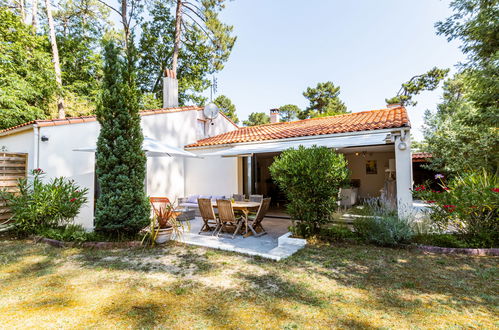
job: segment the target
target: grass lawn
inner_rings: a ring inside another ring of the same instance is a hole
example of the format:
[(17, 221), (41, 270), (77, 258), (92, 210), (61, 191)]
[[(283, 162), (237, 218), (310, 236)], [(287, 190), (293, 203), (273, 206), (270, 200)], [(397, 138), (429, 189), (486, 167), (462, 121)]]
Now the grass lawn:
[(276, 262), (229, 253), (173, 243), (162, 248), (101, 251), (77, 249), (60, 249), (24, 241), (2, 240), (0, 244), (0, 328), (24, 327), (45, 328), (114, 328), (118, 327), (145, 328), (333, 328), (499, 328), (499, 311), (498, 258), (430, 255), (412, 251), (368, 246), (312, 244), (287, 260)]

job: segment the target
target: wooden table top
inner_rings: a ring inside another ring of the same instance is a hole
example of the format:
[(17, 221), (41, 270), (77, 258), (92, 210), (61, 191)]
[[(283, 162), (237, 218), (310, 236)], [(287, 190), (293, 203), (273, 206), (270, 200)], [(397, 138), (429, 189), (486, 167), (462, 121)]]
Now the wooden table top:
[[(232, 207), (235, 209), (241, 209), (256, 208), (260, 207), (261, 204), (257, 202), (256, 202), (237, 201), (236, 201), (232, 203)], [(212, 202), (213, 207), (217, 207), (217, 203), (216, 202)]]

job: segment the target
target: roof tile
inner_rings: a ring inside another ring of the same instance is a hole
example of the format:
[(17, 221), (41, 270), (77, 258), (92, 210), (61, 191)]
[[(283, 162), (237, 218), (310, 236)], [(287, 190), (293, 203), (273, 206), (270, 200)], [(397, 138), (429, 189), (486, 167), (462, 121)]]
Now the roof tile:
[(359, 112), (341, 115), (308, 119), (291, 122), (284, 122), (245, 127), (240, 128), (237, 130), (200, 140), (196, 143), (185, 146), (187, 147), (197, 147), (237, 143), (290, 138), (297, 137), (323, 135), (339, 133), (372, 130), (405, 127), (409, 127), (410, 124), (405, 107), (399, 107)]

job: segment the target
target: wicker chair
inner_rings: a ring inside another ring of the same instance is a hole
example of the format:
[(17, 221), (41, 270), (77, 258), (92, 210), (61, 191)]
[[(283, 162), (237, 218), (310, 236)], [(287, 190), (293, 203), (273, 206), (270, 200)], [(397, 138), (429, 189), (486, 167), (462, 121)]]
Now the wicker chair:
[[(249, 220), (248, 225), (249, 229), (251, 230), (255, 237), (261, 236), (265, 234), (266, 234), (266, 232), (264, 228), (263, 228), (261, 224), (270, 206), (271, 198), (264, 198), (255, 216), (249, 216)], [(259, 233), (258, 230), (262, 230)]]
[(225, 200), (217, 200), (217, 204), (219, 219), (220, 228), (217, 235), (219, 237), (221, 230), (228, 231), (230, 227), (236, 227), (232, 235), (232, 239), (234, 239), (236, 234), (239, 232), (243, 223), (243, 219), (240, 217), (236, 218), (232, 205), (231, 201)]
[(203, 221), (203, 225), (199, 233), (210, 231), (214, 229), (213, 235), (216, 233), (220, 226), (219, 222), (216, 216), (210, 199), (206, 199), (200, 198), (198, 200), (199, 210)]
[(245, 199), (245, 194), (233, 194), (232, 197), (234, 200), (235, 201), (244, 201)]
[(263, 195), (250, 195), (249, 200), (250, 202), (254, 202), (261, 203), (263, 200)]

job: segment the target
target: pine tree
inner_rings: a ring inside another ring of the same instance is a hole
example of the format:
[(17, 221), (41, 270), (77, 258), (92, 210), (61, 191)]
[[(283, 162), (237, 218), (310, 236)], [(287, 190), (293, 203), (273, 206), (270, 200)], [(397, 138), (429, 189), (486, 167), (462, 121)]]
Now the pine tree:
[(127, 56), (123, 59), (120, 55), (120, 50), (111, 42), (105, 46), (105, 58), (103, 88), (101, 99), (97, 109), (97, 119), (101, 126), (100, 133), (97, 144), (97, 174), (101, 192), (96, 205), (95, 226), (97, 230), (113, 235), (131, 235), (147, 225), (150, 209), (144, 190), (144, 183), (146, 167), (146, 155), (142, 149), (143, 135), (140, 125), (139, 104), (139, 95), (135, 82), (135, 51), (132, 46), (127, 49)]

